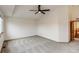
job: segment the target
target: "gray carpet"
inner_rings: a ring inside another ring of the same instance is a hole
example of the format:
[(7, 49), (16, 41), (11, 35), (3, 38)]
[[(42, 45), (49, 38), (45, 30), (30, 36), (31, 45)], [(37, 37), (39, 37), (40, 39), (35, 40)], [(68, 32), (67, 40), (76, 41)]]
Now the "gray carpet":
[(8, 41), (7, 40), (6, 44), (5, 48), (2, 49), (2, 52), (5, 53), (78, 53), (79, 51), (79, 41), (73, 41), (69, 43), (58, 43), (54, 41), (48, 39), (38, 36), (30, 36), (32, 37), (22, 38), (18, 40), (19, 39)]

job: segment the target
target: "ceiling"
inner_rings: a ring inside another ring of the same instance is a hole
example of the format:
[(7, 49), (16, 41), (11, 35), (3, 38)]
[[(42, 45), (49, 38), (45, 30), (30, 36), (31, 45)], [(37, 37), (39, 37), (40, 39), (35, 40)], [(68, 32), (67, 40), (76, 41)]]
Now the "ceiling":
[[(37, 15), (33, 14), (36, 12), (32, 11), (28, 11), (30, 10), (34, 10), (32, 9), (36, 10), (37, 9), (37, 5), (0, 5), (0, 11), (4, 13), (3, 14), (7, 17), (12, 17), (25, 18), (36, 18), (37, 16), (37, 18), (41, 16), (43, 16), (43, 14), (35, 14)], [(46, 12), (46, 14), (53, 10), (55, 6), (56, 7), (57, 6), (49, 5), (42, 5), (41, 9), (50, 9), (50, 11), (48, 12)]]

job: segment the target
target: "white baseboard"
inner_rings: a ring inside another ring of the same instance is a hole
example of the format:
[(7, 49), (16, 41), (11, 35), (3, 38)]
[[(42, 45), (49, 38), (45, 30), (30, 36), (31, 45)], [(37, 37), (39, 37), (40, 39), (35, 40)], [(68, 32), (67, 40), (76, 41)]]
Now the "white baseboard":
[(50, 40), (52, 40), (56, 42), (59, 42), (52, 39), (49, 37), (42, 35), (37, 35), (45, 38), (46, 38)]
[[(64, 41), (54, 40), (51, 38), (44, 35), (42, 35), (38, 34), (37, 36), (40, 36), (46, 38), (50, 40), (52, 40), (56, 42), (70, 42), (68, 41)], [(30, 35), (26, 36), (17, 38), (7, 39), (8, 40), (14, 40), (24, 38), (32, 36), (36, 36), (37, 35)]]
[(29, 35), (27, 36), (20, 37), (8, 39), (5, 40), (14, 40), (27, 37), (34, 36), (36, 35)]

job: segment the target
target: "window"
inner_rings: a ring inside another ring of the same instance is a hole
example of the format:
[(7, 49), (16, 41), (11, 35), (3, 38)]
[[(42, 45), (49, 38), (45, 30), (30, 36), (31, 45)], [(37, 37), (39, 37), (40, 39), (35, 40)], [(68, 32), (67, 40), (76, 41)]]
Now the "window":
[(3, 20), (0, 16), (0, 34), (3, 30)]

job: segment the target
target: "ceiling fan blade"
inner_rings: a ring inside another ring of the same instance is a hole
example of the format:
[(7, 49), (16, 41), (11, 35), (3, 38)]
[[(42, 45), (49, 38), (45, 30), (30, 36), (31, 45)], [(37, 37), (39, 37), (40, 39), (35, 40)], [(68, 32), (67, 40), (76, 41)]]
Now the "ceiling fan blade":
[(31, 11), (39, 11), (37, 10), (28, 10)]
[(42, 11), (39, 11), (44, 14), (46, 14)]
[(41, 10), (44, 11), (50, 11), (50, 9), (44, 9), (46, 10)]
[(40, 11), (38, 11), (34, 14), (36, 14)]

